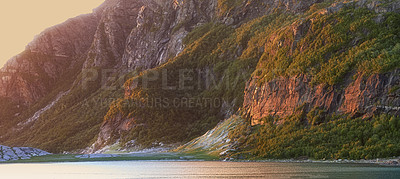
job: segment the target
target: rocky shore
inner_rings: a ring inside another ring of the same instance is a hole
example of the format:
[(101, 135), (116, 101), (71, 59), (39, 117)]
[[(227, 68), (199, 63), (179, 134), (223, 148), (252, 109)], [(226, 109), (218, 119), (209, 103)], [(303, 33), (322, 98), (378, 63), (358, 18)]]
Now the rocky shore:
[[(8, 147), (0, 145), (0, 162), (6, 162), (8, 161), (33, 163), (38, 162), (71, 162), (94, 161), (99, 161), (142, 160), (169, 160), (202, 161), (214, 161), (218, 160), (218, 157), (212, 157), (206, 154), (202, 155), (198, 153), (164, 152), (142, 152), (126, 153), (94, 154), (82, 154), (78, 155), (70, 154), (53, 155), (45, 151), (38, 149), (26, 147)], [(223, 161), (230, 162), (260, 162), (283, 163), (320, 163), (343, 164), (372, 164), (395, 167), (400, 167), (400, 157), (396, 157), (383, 159), (359, 160), (338, 159), (336, 160), (318, 160), (308, 159), (306, 156), (294, 159), (279, 159), (251, 160), (227, 158), (221, 160)], [(43, 157), (36, 158), (33, 160), (28, 160), (36, 156), (45, 156)]]
[(11, 161), (26, 159), (30, 159), (31, 157), (48, 155), (50, 154), (52, 154), (45, 151), (39, 149), (27, 147), (9, 147), (0, 145), (0, 162)]

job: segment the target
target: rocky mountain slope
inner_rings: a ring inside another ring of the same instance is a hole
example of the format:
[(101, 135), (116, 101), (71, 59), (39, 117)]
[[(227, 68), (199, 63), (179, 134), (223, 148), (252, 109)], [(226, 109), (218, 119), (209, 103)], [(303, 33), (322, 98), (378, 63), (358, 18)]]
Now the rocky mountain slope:
[(14, 57), (6, 63), (2, 69), (1, 78), (0, 96), (8, 98), (23, 105), (29, 106), (36, 102), (47, 94), (52, 90), (57, 82), (65, 79), (63, 75), (70, 73), (82, 62), (80, 58), (84, 55), (90, 46), (99, 18), (94, 14), (78, 16), (77, 17), (57, 26), (48, 29), (36, 37), (34, 41), (27, 46), (25, 52)]
[[(256, 147), (253, 139), (269, 141), (278, 137), (264, 134), (259, 131), (285, 128), (286, 123), (296, 126), (290, 133), (320, 127), (346, 119), (377, 121), (385, 127), (385, 120), (376, 120), (382, 114), (388, 114), (396, 120), (399, 115), (400, 97), (399, 89), (400, 41), (398, 34), (400, 21), (398, 1), (370, 1), (364, 0), (348, 1), (298, 0), (294, 1), (238, 0), (108, 0), (91, 14), (80, 16), (45, 31), (29, 44), (25, 52), (10, 60), (0, 73), (0, 113), (0, 144), (38, 147), (56, 153), (65, 151), (92, 153), (117, 143), (123, 148), (145, 148), (180, 145), (202, 135), (217, 125), (221, 121), (239, 113), (245, 122), (231, 126), (229, 136), (235, 151), (246, 151), (242, 153), (223, 154), (242, 156), (252, 148), (260, 148), (257, 154), (274, 157), (278, 155), (267, 155), (262, 144)], [(336, 150), (350, 146), (349, 140), (362, 140), (355, 138), (341, 141)], [(194, 147), (199, 141), (193, 141), (185, 146)], [(378, 143), (371, 139), (372, 146)], [(302, 145), (299, 150), (306, 151)], [(367, 145), (363, 139), (360, 143)], [(390, 141), (387, 145), (397, 143)], [(273, 125), (265, 125), (272, 121)], [(362, 124), (370, 127), (370, 123)], [(304, 151), (304, 155), (312, 156)], [(396, 154), (397, 149), (390, 154)]]

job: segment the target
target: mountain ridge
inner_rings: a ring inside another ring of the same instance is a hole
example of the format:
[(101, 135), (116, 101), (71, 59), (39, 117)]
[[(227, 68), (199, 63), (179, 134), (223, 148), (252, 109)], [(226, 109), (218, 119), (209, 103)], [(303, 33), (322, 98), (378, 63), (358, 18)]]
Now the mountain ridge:
[[(300, 123), (307, 127), (326, 123), (337, 115), (346, 115), (353, 119), (370, 119), (385, 113), (398, 117), (400, 104), (398, 71), (399, 43), (396, 35), (399, 7), (399, 1), (365, 1), (338, 2), (314, 0), (292, 1), (266, 1), (208, 0), (199, 2), (192, 0), (150, 1), (108, 0), (91, 14), (78, 17), (46, 31), (31, 43), (24, 53), (4, 67), (1, 75), (0, 92), (2, 107), (0, 142), (9, 145), (22, 145), (38, 147), (57, 153), (65, 152), (92, 153), (119, 142), (122, 148), (148, 148), (166, 145), (179, 146), (215, 127), (221, 121), (239, 113), (249, 126), (241, 129), (255, 128), (274, 118), (276, 124), (284, 124), (292, 116), (298, 116)], [(16, 134), (16, 127), (55, 101), (54, 105), (42, 113), (34, 123), (23, 128), (21, 134)], [(201, 103), (191, 107), (185, 99), (194, 101), (219, 100), (218, 104)], [(182, 107), (177, 108), (172, 105), (176, 99)], [(234, 146), (240, 151), (242, 142), (236, 142)], [(58, 99), (57, 97), (66, 91), (70, 92)], [(356, 15), (357, 19), (346, 18)], [(252, 136), (246, 131), (244, 136)]]

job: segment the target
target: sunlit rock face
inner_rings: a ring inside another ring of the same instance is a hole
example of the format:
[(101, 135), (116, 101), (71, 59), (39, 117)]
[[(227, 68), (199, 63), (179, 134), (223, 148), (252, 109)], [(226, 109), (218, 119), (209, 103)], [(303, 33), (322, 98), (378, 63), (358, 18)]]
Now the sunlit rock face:
[(400, 111), (400, 96), (397, 91), (393, 91), (400, 82), (400, 70), (389, 73), (373, 75), (367, 78), (360, 77), (353, 81), (348, 81), (344, 87), (340, 85), (326, 87), (322, 85), (311, 87), (309, 78), (303, 75), (291, 78), (280, 78), (269, 82), (261, 86), (257, 86), (257, 79), (250, 80), (246, 88), (245, 92), (244, 109), (249, 116), (253, 119), (253, 124), (259, 124), (259, 120), (267, 116), (284, 117), (294, 114), (300, 109), (307, 112), (316, 107), (325, 110), (329, 113), (345, 114), (349, 114), (355, 117), (362, 117), (366, 118), (371, 117), (375, 114), (384, 113), (399, 115)]
[(17, 160), (30, 159), (31, 157), (48, 155), (50, 154), (52, 154), (45, 151), (38, 149), (27, 147), (9, 147), (0, 145), (0, 162)]

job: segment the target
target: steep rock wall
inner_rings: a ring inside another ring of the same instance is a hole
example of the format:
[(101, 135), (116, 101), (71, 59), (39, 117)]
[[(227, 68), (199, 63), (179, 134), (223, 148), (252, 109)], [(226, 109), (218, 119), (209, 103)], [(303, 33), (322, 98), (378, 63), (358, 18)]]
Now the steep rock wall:
[(300, 75), (296, 77), (275, 79), (260, 86), (257, 85), (257, 79), (250, 80), (246, 88), (245, 92), (244, 109), (248, 115), (252, 118), (252, 125), (259, 124), (259, 120), (268, 116), (285, 117), (294, 114), (297, 109), (301, 108), (307, 112), (316, 107), (325, 110), (329, 113), (344, 114), (349, 114), (355, 117), (370, 117), (375, 114), (384, 112), (399, 115), (400, 113), (400, 92), (398, 88), (400, 83), (400, 70), (389, 73), (373, 75), (369, 77), (360, 77), (355, 80), (350, 80), (344, 85), (329, 86), (319, 85), (312, 88), (308, 77), (304, 75)]

